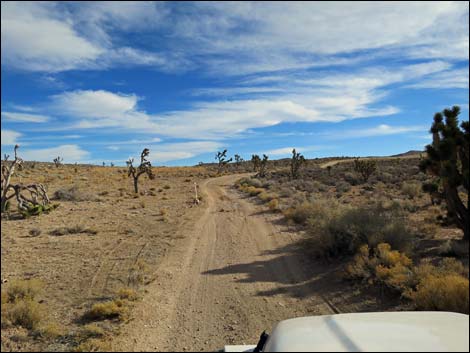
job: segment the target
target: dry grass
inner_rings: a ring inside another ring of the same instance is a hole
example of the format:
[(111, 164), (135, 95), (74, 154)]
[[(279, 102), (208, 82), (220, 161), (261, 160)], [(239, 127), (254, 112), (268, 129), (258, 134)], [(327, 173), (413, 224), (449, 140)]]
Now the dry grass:
[(88, 191), (81, 190), (76, 184), (72, 186), (65, 187), (57, 189), (54, 193), (52, 197), (56, 200), (69, 201), (75, 201), (79, 202), (86, 201), (95, 201), (99, 198)]
[(120, 299), (132, 301), (136, 301), (139, 297), (138, 293), (133, 289), (131, 288), (125, 287), (127, 288), (122, 288), (117, 291), (117, 297)]
[(81, 225), (74, 225), (76, 226), (66, 227), (62, 227), (52, 230), (49, 234), (54, 236), (58, 236), (69, 235), (86, 233), (90, 235), (96, 235), (98, 232), (94, 229), (87, 228)]
[(127, 309), (123, 300), (117, 299), (100, 303), (96, 303), (85, 313), (83, 317), (85, 320), (96, 321), (112, 319), (116, 319), (123, 320), (125, 315), (127, 314)]

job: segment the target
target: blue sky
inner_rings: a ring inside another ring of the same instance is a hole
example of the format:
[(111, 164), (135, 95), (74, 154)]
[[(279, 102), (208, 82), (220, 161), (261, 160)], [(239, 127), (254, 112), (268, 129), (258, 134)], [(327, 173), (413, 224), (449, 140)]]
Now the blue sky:
[(124, 164), (130, 156), (137, 156), (144, 147), (149, 147), (154, 165), (194, 165), (200, 161), (212, 162), (216, 151), (225, 148), (247, 159), (254, 153), (266, 153), (273, 159), (288, 157), (293, 146), (307, 157), (387, 155), (423, 148), (430, 140), (428, 130), (435, 112), (456, 104), (462, 107), (461, 119), (468, 120), (469, 58), (469, 2), (352, 3), (318, 2), (311, 3), (223, 2), (200, 3), (178, 2), (1, 2), (1, 153), (10, 153), (15, 143), (21, 144), (21, 155), (28, 160), (52, 161), (59, 154), (67, 162)]

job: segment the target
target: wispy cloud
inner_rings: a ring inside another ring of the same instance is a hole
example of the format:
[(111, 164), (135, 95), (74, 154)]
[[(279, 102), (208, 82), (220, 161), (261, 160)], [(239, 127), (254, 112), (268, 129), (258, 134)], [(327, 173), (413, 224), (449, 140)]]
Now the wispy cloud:
[(18, 138), (22, 136), (22, 134), (18, 132), (11, 130), (1, 129), (1, 145), (7, 145), (5, 146), (18, 144)]
[[(319, 2), (305, 3), (190, 3), (183, 6), (173, 3), (137, 2), (97, 2), (84, 3), (22, 2), (2, 2), (2, 41), (6, 47), (2, 57), (2, 64), (25, 70), (53, 72), (77, 69), (104, 69), (117, 65), (144, 65), (167, 71), (184, 71), (190, 68), (204, 68), (207, 73), (230, 75), (291, 70), (302, 70), (315, 67), (351, 64), (351, 60), (366, 60), (371, 51), (384, 50), (401, 52), (403, 57), (422, 58), (468, 59), (468, 5), (463, 2), (414, 2), (389, 4), (382, 2), (350, 3)], [(162, 42), (158, 51), (139, 48), (115, 34), (143, 32), (155, 38), (167, 37), (172, 43)], [(349, 54), (354, 52), (359, 54), (353, 59)]]
[(21, 151), (21, 157), (25, 160), (36, 161), (51, 162), (55, 157), (60, 156), (64, 159), (64, 163), (70, 163), (81, 162), (88, 158), (89, 158), (89, 152), (83, 149), (79, 146), (74, 144), (69, 144), (65, 145), (62, 145), (55, 147), (39, 149), (25, 149)]
[(382, 124), (375, 127), (369, 128), (348, 130), (344, 131), (336, 132), (331, 132), (323, 133), (322, 135), (328, 138), (335, 139), (346, 139), (379, 136), (394, 135), (415, 132), (424, 132), (429, 128), (425, 126), (391, 126), (386, 124)]
[(164, 144), (154, 145), (150, 147), (150, 157), (155, 161), (159, 163), (168, 161), (186, 159), (190, 158), (206, 153), (214, 153), (223, 147), (221, 143), (213, 141), (193, 141), (191, 142), (185, 142), (168, 144)]
[(1, 114), (4, 119), (9, 121), (16, 122), (42, 123), (44, 123), (50, 120), (50, 117), (48, 116), (36, 114), (23, 113), (13, 112), (6, 112), (2, 111)]
[(275, 149), (270, 150), (263, 152), (265, 154), (269, 156), (276, 156), (274, 157), (292, 155), (293, 148), (294, 150), (295, 148), (296, 152), (303, 152), (301, 153), (312, 151), (316, 151), (335, 148), (332, 146), (303, 146), (301, 147), (286, 147)]

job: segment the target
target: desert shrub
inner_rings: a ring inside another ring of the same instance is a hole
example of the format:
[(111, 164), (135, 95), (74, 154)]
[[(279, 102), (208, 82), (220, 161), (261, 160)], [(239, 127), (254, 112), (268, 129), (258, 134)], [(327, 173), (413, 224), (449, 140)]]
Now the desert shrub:
[(358, 279), (365, 281), (369, 284), (380, 284), (399, 291), (405, 291), (413, 283), (414, 277), (412, 269), (412, 260), (405, 255), (396, 250), (392, 250), (390, 245), (386, 243), (382, 243), (371, 249), (368, 245), (362, 245), (352, 261), (346, 266), (346, 276), (353, 279)]
[(138, 299), (138, 294), (134, 289), (130, 288), (120, 288), (117, 293), (117, 297), (120, 299), (132, 301), (134, 301)]
[(264, 202), (268, 202), (278, 197), (276, 196), (278, 195), (271, 193), (270, 193), (263, 191), (258, 196), (259, 199)]
[(440, 266), (435, 266), (428, 263), (420, 265), (415, 271), (416, 280), (417, 282), (416, 289), (407, 291), (406, 296), (413, 300), (418, 309), (425, 310), (435, 310), (459, 312), (469, 314), (469, 287), (468, 272), (460, 262), (454, 259), (448, 258), (443, 260)]
[(279, 203), (278, 199), (272, 199), (268, 204), (268, 206), (271, 211), (275, 211), (279, 210)]
[(400, 202), (399, 203), (402, 208), (403, 209), (411, 213), (414, 213), (418, 211), (419, 209), (419, 205), (418, 205), (414, 202), (410, 200), (403, 200)]
[(73, 350), (76, 352), (102, 352), (111, 351), (111, 345), (109, 341), (96, 338), (92, 338), (83, 342)]
[(328, 190), (328, 187), (319, 181), (315, 180), (311, 182), (312, 193), (313, 192), (324, 192)]
[(40, 323), (44, 319), (45, 313), (44, 307), (36, 301), (29, 298), (27, 299), (16, 300), (7, 306), (6, 311), (6, 316), (9, 321), (14, 325), (21, 326), (27, 329), (31, 329), (33, 330), (38, 328)]
[(314, 208), (312, 204), (308, 201), (303, 201), (303, 202), (295, 206), (287, 208), (287, 209), (283, 211), (284, 216), (288, 221), (292, 221), (296, 223), (297, 224), (306, 224), (308, 218), (311, 216), (312, 212), (314, 212)]
[(256, 196), (260, 194), (265, 190), (261, 188), (257, 188), (252, 186), (246, 186), (248, 187), (244, 187), (242, 190), (247, 193), (251, 196)]
[(6, 290), (6, 298), (7, 302), (13, 302), (18, 300), (29, 299), (34, 299), (42, 291), (43, 287), (43, 283), (39, 280), (35, 279), (29, 280), (15, 280), (10, 283)]
[(440, 277), (430, 276), (424, 281), (419, 284), (416, 291), (411, 294), (411, 298), (419, 309), (426, 310), (435, 310), (459, 312), (469, 314), (469, 281), (468, 279), (458, 275), (451, 274)]
[(105, 332), (103, 328), (94, 323), (90, 323), (82, 327), (80, 331), (80, 336), (86, 339), (87, 338), (96, 338), (104, 336)]
[(421, 194), (421, 185), (417, 183), (411, 182), (404, 182), (401, 187), (401, 189), (403, 193), (404, 194), (411, 199), (413, 199), (417, 197)]
[(77, 234), (86, 233), (92, 235), (96, 235), (98, 232), (96, 230), (83, 227), (82, 225), (74, 225), (76, 226), (65, 227), (61, 227), (51, 231), (49, 234), (55, 236), (59, 236)]
[(387, 208), (380, 204), (357, 208), (353, 208), (328, 201), (313, 202), (312, 211), (308, 220), (307, 234), (310, 238), (311, 249), (316, 257), (335, 258), (341, 256), (356, 254), (360, 246), (365, 244), (372, 248), (381, 243), (389, 243), (393, 249), (408, 252), (412, 249), (413, 237), (403, 222), (403, 217), (400, 210), (394, 204)]
[(90, 310), (88, 310), (84, 315), (85, 320), (92, 320), (94, 321), (110, 319), (117, 319), (115, 318), (121, 319), (125, 313), (125, 308), (123, 300), (116, 299), (116, 300), (107, 301), (102, 303), (97, 303), (92, 306)]
[(148, 282), (149, 282), (149, 278), (150, 270), (149, 266), (144, 261), (140, 260), (139, 259), (130, 269), (130, 270), (128, 278), (128, 286), (136, 287), (136, 286), (144, 284)]
[(61, 188), (55, 191), (52, 197), (57, 200), (70, 201), (75, 201), (79, 202), (84, 201), (97, 201), (97, 196), (88, 192), (79, 189), (78, 185), (72, 185), (74, 186)]
[(24, 218), (28, 218), (32, 216), (38, 216), (42, 214), (43, 213), (48, 213), (60, 206), (58, 205), (60, 204), (44, 204), (46, 205), (38, 204), (35, 205), (29, 204), (26, 209), (21, 209), (20, 212), (23, 217)]
[(396, 182), (396, 178), (390, 173), (387, 172), (383, 172), (377, 175), (377, 180), (387, 184), (394, 183)]
[(30, 228), (29, 234), (33, 237), (39, 236), (42, 233), (40, 229), (38, 228), (32, 228), (31, 230)]
[(342, 181), (341, 181), (336, 184), (336, 191), (341, 194), (347, 192), (351, 189), (351, 185), (349, 183)]
[(39, 325), (39, 327), (35, 330), (34, 334), (35, 336), (39, 336), (43, 338), (49, 339), (53, 339), (64, 335), (65, 333), (64, 329), (61, 326), (54, 322), (50, 322)]
[(349, 172), (345, 172), (347, 173), (344, 173), (344, 180), (349, 183), (349, 184), (355, 186), (353, 185), (358, 185), (360, 182), (360, 178), (359, 180), (358, 176), (353, 173)]
[(239, 186), (240, 185), (253, 186), (253, 187), (258, 188), (262, 187), (262, 183), (259, 179), (255, 178), (242, 178), (237, 182)]

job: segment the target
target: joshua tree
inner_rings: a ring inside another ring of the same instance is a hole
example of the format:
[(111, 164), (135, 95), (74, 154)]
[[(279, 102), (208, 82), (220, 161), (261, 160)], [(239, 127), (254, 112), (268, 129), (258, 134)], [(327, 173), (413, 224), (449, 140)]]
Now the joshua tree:
[(218, 173), (220, 174), (227, 164), (232, 161), (232, 158), (228, 159), (228, 160), (226, 159), (227, 149), (224, 149), (221, 153), (220, 151), (215, 155), (215, 159), (218, 160)]
[(237, 154), (234, 155), (236, 167), (238, 168), (241, 164), (244, 161), (242, 157), (241, 157)]
[[(10, 199), (16, 196), (18, 204), (18, 209), (22, 212), (24, 216), (35, 215), (51, 210), (53, 207), (49, 205), (49, 199), (47, 195), (46, 188), (41, 184), (28, 184), (30, 185), (17, 184), (11, 185), (11, 179), (16, 169), (20, 169), (23, 161), (17, 154), (19, 146), (15, 144), (14, 151), (14, 161), (8, 163), (9, 155), (5, 155), (1, 168), (1, 213), (7, 211)], [(29, 197), (24, 194), (29, 191)]]
[(19, 147), (19, 145), (15, 145), (14, 150), (14, 160), (10, 163), (8, 162), (9, 156), (5, 154), (2, 162), (1, 169), (1, 174), (2, 178), (1, 183), (1, 212), (6, 211), (8, 202), (8, 200), (14, 196), (14, 195), (7, 196), (8, 192), (10, 189), (10, 184), (11, 178), (14, 173), (16, 168), (20, 168), (23, 161), (17, 154), (17, 150)]
[(53, 161), (56, 167), (58, 168), (62, 165), (63, 159), (63, 157), (62, 159), (59, 155), (57, 158), (53, 159)]
[(423, 183), (422, 188), (423, 192), (428, 193), (430, 196), (432, 205), (440, 204), (442, 200), (444, 195), (443, 194), (439, 189), (439, 183), (435, 181), (431, 182)]
[(257, 155), (252, 155), (251, 161), (253, 165), (253, 172), (254, 172), (258, 171), (260, 166), (261, 160), (259, 156)]
[(105, 167), (106, 163), (104, 162), (102, 162), (102, 166)]
[(332, 167), (333, 166), (329, 165), (327, 167), (328, 176), (331, 176), (331, 171)]
[(362, 176), (363, 182), (367, 182), (367, 181), (372, 174), (376, 171), (377, 167), (376, 162), (372, 160), (360, 160), (357, 157), (354, 161), (354, 170)]
[(299, 176), (299, 171), (302, 165), (306, 162), (305, 158), (301, 154), (296, 152), (295, 147), (292, 152), (291, 165), (291, 178), (296, 180)]
[(128, 177), (132, 176), (134, 184), (134, 189), (135, 193), (138, 193), (138, 181), (139, 177), (143, 174), (147, 174), (150, 180), (154, 179), (154, 175), (152, 169), (151, 162), (147, 160), (150, 152), (148, 148), (145, 148), (141, 154), (141, 159), (140, 164), (137, 168), (133, 166), (134, 160), (133, 158), (129, 158), (129, 159), (126, 163), (128, 167)]
[[(441, 113), (436, 113), (430, 131), (433, 137), (432, 143), (426, 146), (427, 157), (423, 158), (420, 164), (420, 169), (428, 173), (437, 177), (442, 188), (444, 198), (446, 202), (449, 215), (454, 219), (457, 226), (463, 230), (465, 240), (469, 240), (469, 205), (470, 200), (468, 196), (469, 186), (469, 152), (470, 132), (469, 121), (462, 121), (459, 129), (458, 120), (460, 109), (457, 105), (450, 109), (446, 109)], [(466, 190), (466, 198), (459, 195), (459, 188)]]
[(112, 162), (110, 162), (110, 166), (113, 167), (114, 167), (114, 163)]
[(259, 177), (265, 177), (266, 175), (267, 164), (268, 160), (268, 156), (264, 154), (263, 155), (263, 159), (260, 161), (259, 166), (259, 171), (257, 175)]

